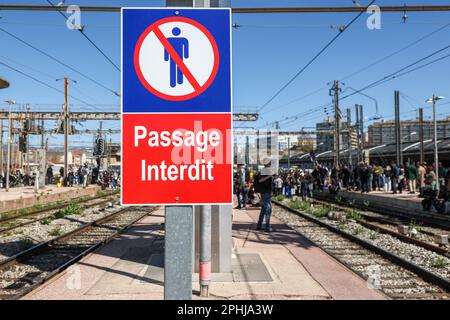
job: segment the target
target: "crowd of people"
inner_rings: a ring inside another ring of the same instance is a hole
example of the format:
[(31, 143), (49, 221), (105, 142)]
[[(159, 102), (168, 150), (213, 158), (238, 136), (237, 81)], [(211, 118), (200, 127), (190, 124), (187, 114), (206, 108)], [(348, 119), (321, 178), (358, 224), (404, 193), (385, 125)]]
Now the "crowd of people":
[(91, 184), (95, 184), (99, 185), (104, 189), (111, 187), (114, 191), (119, 186), (120, 180), (120, 174), (118, 170), (109, 169), (105, 170), (100, 170), (99, 166), (90, 166), (86, 163), (83, 165), (77, 166), (69, 166), (67, 177), (64, 173), (64, 167), (59, 168), (59, 174), (56, 179), (53, 170), (53, 166), (48, 166), (46, 174), (46, 184), (55, 184), (59, 186), (66, 186), (71, 187), (75, 185), (86, 187)]
[[(89, 166), (86, 162), (84, 165), (76, 166), (69, 165), (67, 177), (64, 173), (64, 167), (61, 167), (57, 173), (50, 164), (47, 168), (45, 178), (45, 185), (56, 185), (60, 187), (65, 186), (71, 187), (75, 185), (86, 187), (89, 185), (94, 184), (100, 185), (102, 189), (111, 188), (112, 190), (116, 190), (120, 183), (120, 174), (119, 170), (113, 169), (102, 170), (97, 166)], [(9, 187), (33, 186), (36, 179), (36, 170), (28, 172), (24, 169), (14, 168), (11, 172), (9, 178)], [(2, 174), (0, 171), (0, 188), (6, 188), (6, 173)]]
[[(425, 211), (434, 211), (441, 214), (450, 214), (450, 167), (444, 167), (442, 163), (438, 163), (437, 174), (435, 165), (424, 162), (414, 162), (397, 165), (394, 161), (387, 164), (376, 163), (370, 164), (362, 162), (353, 166), (336, 166), (329, 168), (316, 162), (314, 169), (304, 169), (292, 168), (288, 170), (280, 169), (276, 174), (266, 175), (250, 170), (242, 165), (238, 165), (234, 181), (234, 190), (238, 200), (238, 209), (244, 208), (248, 205), (261, 204), (260, 222), (257, 229), (262, 229), (262, 218), (266, 216), (266, 221), (270, 221), (270, 214), (271, 210), (270, 201), (272, 196), (282, 195), (288, 198), (299, 196), (304, 198), (312, 197), (315, 190), (322, 192), (327, 191), (333, 194), (338, 194), (339, 190), (344, 190), (365, 193), (376, 191), (394, 194), (408, 192), (422, 198), (422, 206)], [(271, 231), (270, 222), (266, 224), (266, 231)], [(265, 165), (270, 165), (270, 160)]]

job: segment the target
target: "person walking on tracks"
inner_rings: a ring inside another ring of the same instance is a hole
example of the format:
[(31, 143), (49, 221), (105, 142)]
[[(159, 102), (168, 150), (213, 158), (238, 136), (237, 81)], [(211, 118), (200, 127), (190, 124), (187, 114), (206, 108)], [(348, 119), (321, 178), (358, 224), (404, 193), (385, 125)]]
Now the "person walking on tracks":
[(272, 212), (271, 195), (272, 197), (272, 184), (273, 184), (271, 171), (270, 173), (271, 160), (265, 157), (263, 160), (264, 167), (262, 170), (261, 174), (255, 177), (255, 184), (257, 187), (257, 192), (261, 193), (261, 197), (262, 205), (257, 226), (257, 230), (262, 230), (262, 225), (265, 217), (265, 231), (270, 232), (274, 231), (270, 225), (270, 220)]

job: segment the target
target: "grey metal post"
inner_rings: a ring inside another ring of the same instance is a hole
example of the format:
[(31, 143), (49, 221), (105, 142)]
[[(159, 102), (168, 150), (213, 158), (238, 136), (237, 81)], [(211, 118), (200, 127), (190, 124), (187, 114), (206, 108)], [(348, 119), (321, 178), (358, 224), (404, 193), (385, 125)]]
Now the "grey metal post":
[(250, 151), (249, 146), (249, 137), (247, 134), (246, 138), (245, 153), (245, 163), (246, 167), (248, 167), (250, 162), (249, 157), (250, 156), (249, 151)]
[(69, 116), (68, 95), (68, 79), (66, 76), (64, 79), (64, 114), (63, 118), (64, 128), (64, 181), (66, 181), (66, 177), (68, 176), (68, 133), (69, 127), (68, 129), (69, 121)]
[(396, 148), (396, 157), (397, 165), (401, 165), (402, 163), (402, 158), (401, 151), (402, 147), (401, 130), (400, 118), (399, 103), (399, 91), (396, 90), (394, 95), (395, 97), (395, 128)]
[(419, 133), (420, 151), (420, 161), (421, 163), (424, 162), (424, 145), (423, 141), (424, 139), (423, 120), (423, 108), (419, 108)]
[(334, 111), (335, 115), (334, 124), (334, 165), (339, 167), (340, 163), (340, 119), (339, 96), (339, 81), (335, 80), (333, 86), (334, 87), (330, 90), (333, 92), (332, 97), (333, 95)]
[(361, 160), (360, 161), (361, 151), (361, 147), (360, 138), (361, 140), (360, 133), (360, 124), (359, 111), (359, 107), (356, 103), (355, 105), (356, 123), (356, 130), (357, 142), (357, 157), (358, 165)]
[[(192, 274), (193, 258), (192, 254), (193, 248), (193, 206), (166, 206), (165, 211), (165, 256), (164, 271), (165, 275), (164, 286), (164, 296), (166, 300), (188, 300), (192, 299)], [(193, 0), (166, 0), (166, 7), (184, 6), (189, 7), (193, 6)]]
[(288, 150), (288, 171), (290, 168), (290, 137), (289, 135), (287, 141), (289, 142), (287, 143), (288, 145), (287, 144)]
[(211, 253), (211, 266), (212, 272), (223, 273), (227, 273), (232, 271), (232, 205), (214, 205), (212, 208), (212, 212)]
[(43, 150), (44, 146), (44, 119), (41, 119), (41, 147)]
[(3, 154), (4, 156), (4, 149), (3, 151), (4, 146), (3, 141), (3, 119), (0, 119), (0, 167), (0, 173), (3, 177), (4, 171), (3, 172), (4, 164), (4, 159)]
[(7, 151), (7, 159), (6, 178), (6, 192), (10, 191), (9, 190), (10, 173), (11, 159), (11, 153), (12, 137), (12, 127), (13, 123), (11, 113), (12, 112), (11, 107), (13, 103), (11, 101), (8, 102), (9, 106), (9, 117), (8, 132)]
[(260, 151), (259, 153), (260, 145), (260, 140), (259, 129), (257, 130), (256, 143), (256, 169), (258, 170), (259, 163), (260, 161), (259, 155)]
[(436, 186), (437, 194), (439, 194), (440, 187), (439, 174), (438, 176), (439, 170), (438, 147), (437, 139), (438, 141), (437, 131), (436, 110), (436, 97), (433, 93), (432, 101), (433, 107), (433, 113), (434, 133), (434, 150), (435, 166)]
[(202, 205), (200, 211), (200, 251), (199, 268), (200, 290), (200, 296), (209, 296), (209, 286), (211, 279), (211, 206), (207, 205)]
[(364, 122), (363, 109), (363, 105), (359, 105), (359, 121), (360, 125), (361, 145), (361, 161), (364, 161), (365, 163), (364, 148)]
[(349, 108), (346, 109), (347, 116), (347, 120), (348, 138), (348, 143), (349, 161), (349, 165), (352, 165), (352, 139), (351, 120), (351, 109)]
[[(215, 272), (231, 272), (231, 231), (232, 233), (231, 205), (225, 205), (215, 206), (217, 205), (205, 209), (209, 211), (210, 219), (209, 236), (210, 241), (208, 242), (210, 247), (209, 251), (212, 269)], [(192, 7), (230, 7), (230, 0), (166, 0), (166, 6), (169, 7), (173, 6)], [(200, 236), (196, 239), (200, 232), (200, 212), (197, 216), (197, 211), (204, 211), (200, 206), (199, 210), (195, 210), (195, 231), (196, 243), (195, 250), (192, 248), (185, 251), (192, 253), (195, 257), (199, 254), (199, 259), (195, 259), (195, 267), (199, 261), (200, 263), (200, 252), (197, 251), (197, 244), (199, 241), (201, 246), (203, 246)], [(190, 239), (193, 240), (193, 224), (191, 224), (191, 228)], [(211, 255), (211, 245), (214, 250)], [(247, 152), (247, 161), (249, 161), (249, 156)]]
[(188, 300), (192, 299), (192, 267), (193, 211), (192, 206), (165, 206), (165, 239), (164, 272), (164, 298), (167, 300)]

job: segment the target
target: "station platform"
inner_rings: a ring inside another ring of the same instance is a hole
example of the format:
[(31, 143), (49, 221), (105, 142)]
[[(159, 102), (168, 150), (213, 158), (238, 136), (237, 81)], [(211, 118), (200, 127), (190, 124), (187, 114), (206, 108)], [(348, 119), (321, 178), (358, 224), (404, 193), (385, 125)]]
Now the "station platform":
[(4, 189), (0, 189), (0, 213), (24, 208), (39, 204), (43, 204), (53, 202), (90, 195), (94, 195), (100, 187), (96, 185), (91, 185), (85, 188), (81, 186), (65, 187), (58, 187), (55, 185), (47, 185), (36, 193), (33, 186), (10, 188), (8, 192)]
[[(412, 194), (407, 191), (401, 193), (393, 194), (392, 192), (378, 191), (372, 191), (369, 193), (363, 193), (355, 191), (351, 191), (339, 190), (338, 195), (342, 197), (344, 201), (353, 201), (360, 206), (374, 209), (381, 211), (391, 211), (394, 213), (398, 213), (413, 218), (421, 218), (450, 227), (450, 214), (441, 214), (431, 211), (424, 211), (422, 207), (422, 200), (424, 199), (418, 197), (418, 193)], [(318, 199), (336, 199), (336, 195), (332, 195), (327, 191), (322, 192), (316, 191), (314, 193), (314, 197)]]
[[(255, 230), (257, 218), (259, 214), (259, 210), (233, 210), (233, 273), (213, 274), (209, 299), (315, 299), (387, 299), (381, 292), (368, 288), (366, 282), (286, 225), (273, 218), (273, 225), (276, 230), (273, 234)], [(52, 299), (57, 300), (85, 300), (128, 299), (134, 300), (151, 299), (163, 299), (164, 285), (164, 233), (163, 229), (164, 209), (160, 209), (145, 217), (119, 237), (99, 249), (28, 295), (23, 298), (30, 300)], [(193, 299), (202, 299), (199, 294), (198, 274), (193, 274)]]

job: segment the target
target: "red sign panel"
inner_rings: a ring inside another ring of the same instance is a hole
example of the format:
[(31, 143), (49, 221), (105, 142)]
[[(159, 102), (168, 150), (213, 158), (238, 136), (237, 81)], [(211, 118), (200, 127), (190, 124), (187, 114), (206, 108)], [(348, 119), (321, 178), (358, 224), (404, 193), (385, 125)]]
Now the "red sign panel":
[(122, 169), (122, 202), (127, 205), (154, 204), (223, 204), (232, 202), (232, 167), (231, 114), (123, 114)]

